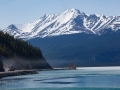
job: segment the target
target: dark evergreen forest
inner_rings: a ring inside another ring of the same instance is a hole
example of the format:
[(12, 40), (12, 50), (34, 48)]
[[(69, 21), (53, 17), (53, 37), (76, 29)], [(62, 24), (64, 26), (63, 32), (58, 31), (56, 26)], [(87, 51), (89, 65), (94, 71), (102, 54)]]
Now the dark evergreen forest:
[(38, 48), (33, 46), (29, 43), (25, 41), (18, 39), (15, 38), (7, 33), (4, 34), (1, 30), (0, 33), (0, 55), (7, 57), (10, 57), (15, 55), (20, 56), (26, 58), (43, 58), (42, 55), (41, 50)]

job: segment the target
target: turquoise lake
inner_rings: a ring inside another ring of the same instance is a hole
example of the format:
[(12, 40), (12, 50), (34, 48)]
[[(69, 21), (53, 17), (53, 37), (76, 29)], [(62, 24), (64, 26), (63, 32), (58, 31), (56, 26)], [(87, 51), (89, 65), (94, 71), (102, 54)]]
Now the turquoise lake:
[(81, 67), (80, 69), (80, 67), (76, 69), (78, 70), (59, 70), (43, 71), (39, 71), (39, 74), (30, 75), (16, 76), (2, 78), (0, 81), (0, 90), (120, 90), (120, 67), (85, 67), (87, 68)]

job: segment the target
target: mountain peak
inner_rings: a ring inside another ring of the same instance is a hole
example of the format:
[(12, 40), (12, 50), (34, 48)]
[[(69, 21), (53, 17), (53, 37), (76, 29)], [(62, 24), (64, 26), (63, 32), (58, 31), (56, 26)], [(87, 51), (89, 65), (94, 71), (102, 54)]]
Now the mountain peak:
[(8, 29), (11, 29), (12, 27), (12, 30), (17, 30), (17, 27), (14, 25), (12, 24), (8, 26)]
[(64, 12), (73, 13), (83, 14), (85, 13), (79, 10), (74, 8), (69, 8), (71, 9), (68, 9)]
[(67, 9), (70, 11), (80, 11), (78, 9), (72, 8)]

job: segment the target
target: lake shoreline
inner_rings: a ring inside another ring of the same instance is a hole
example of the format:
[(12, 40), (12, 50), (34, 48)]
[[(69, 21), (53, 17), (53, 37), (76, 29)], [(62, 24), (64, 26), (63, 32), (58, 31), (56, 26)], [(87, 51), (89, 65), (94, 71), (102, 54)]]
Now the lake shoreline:
[(2, 79), (4, 77), (15, 76), (28, 75), (34, 74), (38, 74), (38, 71), (44, 71), (57, 70), (75, 70), (77, 69), (65, 68), (57, 68), (53, 69), (38, 69), (24, 70), (20, 70), (10, 71), (4, 72), (0, 72), (0, 79)]
[[(120, 69), (120, 66), (106, 66), (104, 67), (76, 67), (75, 69), (71, 68), (60, 68), (46, 69), (35, 69), (21, 70), (10, 71), (4, 72), (0, 72), (0, 79), (2, 79), (4, 77), (17, 76), (25, 75), (38, 74), (38, 71), (51, 71), (54, 70), (52, 71), (57, 70), (76, 70), (81, 69), (82, 70), (88, 68), (90, 69), (88, 70), (94, 69), (92, 68), (101, 69), (105, 70), (104, 69), (106, 70), (107, 69), (114, 69), (112, 70), (116, 69)], [(110, 67), (111, 67), (112, 68), (110, 68)]]
[(16, 76), (27, 75), (31, 74), (35, 74), (39, 73), (35, 70), (16, 70), (14, 71), (10, 71), (4, 72), (0, 72), (0, 79), (4, 78), (3, 77)]

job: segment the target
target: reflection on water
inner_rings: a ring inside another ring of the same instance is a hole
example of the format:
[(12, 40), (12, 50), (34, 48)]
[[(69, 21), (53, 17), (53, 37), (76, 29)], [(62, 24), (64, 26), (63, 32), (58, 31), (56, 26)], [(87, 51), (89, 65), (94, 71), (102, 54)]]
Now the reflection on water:
[(60, 90), (120, 90), (120, 67), (89, 67), (85, 68), (78, 68), (78, 70), (65, 70), (47, 71), (40, 71), (39, 74), (31, 75), (18, 76), (8, 77), (4, 78), (0, 80), (0, 90), (57, 90), (55, 89)]

